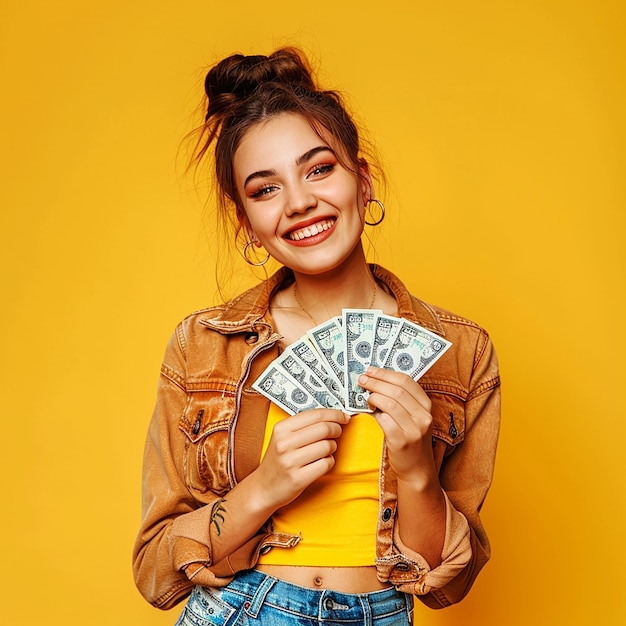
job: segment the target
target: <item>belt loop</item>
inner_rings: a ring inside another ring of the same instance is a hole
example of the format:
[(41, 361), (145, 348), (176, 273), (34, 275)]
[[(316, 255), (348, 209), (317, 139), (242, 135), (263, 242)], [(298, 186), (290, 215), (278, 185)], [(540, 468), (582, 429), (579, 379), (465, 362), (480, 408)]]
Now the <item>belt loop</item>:
[(258, 587), (251, 599), (250, 605), (245, 608), (246, 613), (252, 617), (257, 618), (267, 595), (277, 581), (278, 580), (265, 574), (265, 578)]
[(366, 626), (373, 624), (373, 619), (371, 603), (370, 598), (370, 594), (359, 594), (358, 598), (360, 602), (363, 613), (363, 624)]

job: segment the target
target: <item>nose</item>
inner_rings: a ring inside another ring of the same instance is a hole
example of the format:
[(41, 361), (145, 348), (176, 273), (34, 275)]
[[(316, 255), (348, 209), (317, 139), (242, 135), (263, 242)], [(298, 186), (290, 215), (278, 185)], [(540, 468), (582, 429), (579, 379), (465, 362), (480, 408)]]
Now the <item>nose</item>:
[(299, 181), (291, 184), (286, 195), (286, 204), (285, 211), (287, 215), (291, 215), (299, 213), (304, 213), (310, 209), (317, 206), (317, 199), (310, 187), (305, 181)]

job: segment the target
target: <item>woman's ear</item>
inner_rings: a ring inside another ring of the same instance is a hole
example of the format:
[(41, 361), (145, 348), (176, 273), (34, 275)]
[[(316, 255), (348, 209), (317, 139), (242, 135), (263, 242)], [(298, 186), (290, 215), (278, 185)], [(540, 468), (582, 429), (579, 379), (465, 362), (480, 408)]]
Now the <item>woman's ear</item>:
[(358, 174), (360, 183), (360, 187), (364, 204), (367, 204), (370, 200), (374, 198), (373, 184), (368, 162), (364, 158), (360, 158), (358, 164)]
[(254, 243), (258, 247), (262, 247), (245, 213), (241, 208), (237, 207), (236, 213), (239, 223), (240, 227), (244, 232), (248, 241)]

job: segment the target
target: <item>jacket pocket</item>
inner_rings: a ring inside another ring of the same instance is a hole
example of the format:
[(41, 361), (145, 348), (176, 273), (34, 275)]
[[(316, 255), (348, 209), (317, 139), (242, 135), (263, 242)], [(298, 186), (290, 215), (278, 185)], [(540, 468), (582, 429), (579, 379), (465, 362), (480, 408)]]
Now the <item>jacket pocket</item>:
[(433, 448), (436, 463), (439, 469), (444, 458), (453, 452), (458, 444), (464, 440), (465, 432), (465, 402), (460, 396), (451, 393), (438, 391), (429, 391), (428, 394), (432, 402), (431, 413), (433, 420), (432, 424)]
[(234, 393), (228, 391), (213, 390), (209, 391), (196, 391), (189, 393), (185, 410), (179, 424), (179, 428), (186, 435), (184, 466), (185, 480), (188, 488), (196, 492), (203, 493), (210, 491), (220, 496), (225, 494), (230, 488), (228, 473), (229, 430), (234, 417), (236, 405)]

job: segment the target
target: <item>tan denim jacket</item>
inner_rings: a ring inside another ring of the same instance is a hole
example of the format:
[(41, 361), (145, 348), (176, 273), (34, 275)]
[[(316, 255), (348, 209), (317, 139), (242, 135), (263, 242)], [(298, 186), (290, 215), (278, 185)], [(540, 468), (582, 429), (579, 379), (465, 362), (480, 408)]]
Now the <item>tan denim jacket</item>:
[[(289, 270), (283, 268), (268, 280), (227, 303), (192, 314), (178, 326), (167, 347), (161, 371), (156, 404), (146, 441), (143, 481), (143, 519), (133, 553), (135, 582), (146, 599), (159, 608), (168, 609), (185, 597), (195, 585), (224, 586), (237, 571), (254, 567), (260, 552), (270, 549), (290, 549), (300, 537), (273, 533), (271, 520), (233, 554), (217, 563), (213, 561), (209, 529), (213, 504), (258, 466), (269, 401), (250, 387), (278, 352), (278, 334), (273, 330), (268, 310), (271, 293), (294, 278)], [(417, 595), (426, 604), (436, 609), (459, 601), (467, 592), (490, 554), (489, 544), (478, 514), (491, 482), (499, 427), (500, 401), (497, 360), (487, 333), (474, 323), (427, 304), (410, 295), (400, 280), (380, 266), (371, 266), (378, 283), (397, 299), (398, 315), (413, 321), (452, 341), (452, 347), (419, 381), (432, 400), (434, 454), (447, 504), (447, 525), (441, 565), (431, 570), (425, 559), (401, 543), (396, 524), (396, 480), (384, 453), (380, 476), (380, 510), (377, 532), (377, 571), (380, 581), (389, 581), (399, 589)]]

